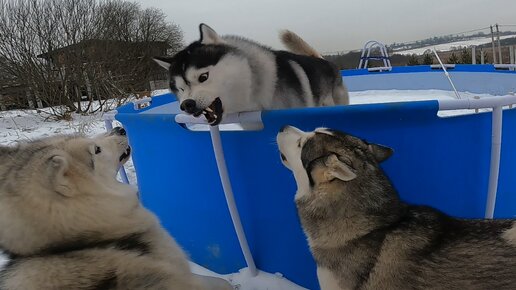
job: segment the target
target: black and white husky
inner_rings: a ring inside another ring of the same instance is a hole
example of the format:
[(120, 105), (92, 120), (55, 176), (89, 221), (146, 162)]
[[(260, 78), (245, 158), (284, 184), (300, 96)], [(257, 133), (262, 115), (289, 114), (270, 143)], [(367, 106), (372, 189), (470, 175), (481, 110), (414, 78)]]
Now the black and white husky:
[(291, 52), (273, 50), (248, 39), (236, 36), (220, 36), (209, 26), (200, 24), (200, 39), (192, 43), (172, 57), (155, 57), (158, 63), (169, 70), (171, 91), (177, 96), (182, 110), (195, 116), (204, 115), (211, 125), (219, 124), (224, 114), (248, 111), (302, 107), (345, 105), (349, 103), (348, 93), (343, 83), (339, 70), (330, 63), (298, 36), (290, 31), (282, 31), (281, 40)]

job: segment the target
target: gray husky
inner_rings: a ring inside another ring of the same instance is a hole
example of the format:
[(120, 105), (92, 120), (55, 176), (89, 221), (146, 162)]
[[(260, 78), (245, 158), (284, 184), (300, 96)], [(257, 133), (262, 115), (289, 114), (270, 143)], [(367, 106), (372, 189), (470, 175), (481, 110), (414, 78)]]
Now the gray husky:
[(195, 116), (204, 115), (210, 124), (215, 125), (221, 122), (223, 114), (271, 109), (340, 105), (345, 105), (349, 103), (348, 93), (343, 83), (339, 70), (330, 63), (298, 36), (290, 31), (282, 31), (281, 38), (283, 42), (292, 52), (272, 50), (251, 40), (236, 36), (220, 36), (206, 24), (200, 24), (200, 39), (192, 43), (172, 57), (155, 57), (158, 63), (169, 70), (170, 88), (177, 97), (182, 110)]
[(317, 273), (322, 290), (346, 289), (516, 289), (516, 228), (514, 220), (470, 220), (453, 218), (431, 207), (408, 205), (400, 200), (396, 191), (378, 164), (392, 155), (392, 149), (376, 144), (371, 144), (356, 137), (332, 130), (320, 128), (312, 132), (304, 132), (294, 127), (286, 126), (278, 133), (277, 140), (284, 165), (293, 172), (298, 187), (295, 199), (299, 216), (311, 250), (317, 264)]
[(105, 290), (150, 289), (175, 290), (232, 289), (230, 285), (219, 279), (195, 276), (191, 272), (185, 255), (173, 238), (166, 233), (155, 216), (139, 203), (136, 188), (116, 181), (118, 167), (129, 159), (130, 150), (123, 128), (115, 128), (111, 133), (91, 138), (79, 136), (56, 136), (8, 147), (0, 146), (0, 290), (60, 290), (101, 289)]

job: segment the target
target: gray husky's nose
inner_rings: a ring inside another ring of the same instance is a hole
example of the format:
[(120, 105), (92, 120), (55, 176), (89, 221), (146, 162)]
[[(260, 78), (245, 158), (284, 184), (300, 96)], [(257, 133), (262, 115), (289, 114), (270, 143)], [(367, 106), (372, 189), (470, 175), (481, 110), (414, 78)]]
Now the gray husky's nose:
[(196, 112), (196, 101), (192, 99), (188, 99), (184, 101), (183, 101), (180, 106), (180, 109), (188, 113), (192, 114)]
[(127, 135), (126, 134), (126, 132), (124, 128), (120, 127), (116, 127), (112, 129), (112, 134), (123, 136)]

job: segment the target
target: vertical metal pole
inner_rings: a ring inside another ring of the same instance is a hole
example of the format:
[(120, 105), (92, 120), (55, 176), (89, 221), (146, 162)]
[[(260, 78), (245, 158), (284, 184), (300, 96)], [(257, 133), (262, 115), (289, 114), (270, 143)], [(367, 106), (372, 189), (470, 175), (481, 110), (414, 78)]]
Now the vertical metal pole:
[(509, 46), (510, 63), (510, 64), (514, 64), (515, 63), (514, 54), (514, 46), (510, 45), (512, 46)]
[(367, 49), (367, 53), (366, 58), (364, 64), (364, 68), (368, 69), (366, 68), (368, 68), (369, 58), (370, 57), (372, 44), (368, 46)]
[(500, 35), (499, 28), (498, 24), (496, 24), (497, 40), (498, 47), (499, 63), (502, 64), (503, 62), (502, 54), (501, 50)]
[(498, 106), (493, 108), (492, 117), (492, 135), (490, 169), (487, 200), (486, 203), (485, 218), (491, 219), (494, 217), (494, 213), (496, 201), (496, 197), (498, 185), (499, 170), (501, 150), (502, 127), (502, 123), (503, 115), (502, 106)]
[(491, 63), (495, 64), (497, 63), (495, 49), (494, 34), (493, 30), (493, 26), (491, 24), (490, 28), (491, 32), (492, 46), (493, 62)]
[(365, 46), (364, 44), (364, 47), (362, 51), (359, 63), (358, 69), (362, 69), (362, 66), (364, 61), (365, 51), (366, 53), (367, 42)]
[(483, 48), (481, 48), (480, 51), (481, 60), (481, 64), (485, 64), (485, 58)]
[(471, 51), (472, 59), (472, 64), (476, 64), (476, 47), (474, 46), (472, 46), (472, 53)]
[(226, 200), (230, 213), (230, 214), (241, 248), (243, 254), (251, 275), (253, 277), (257, 275), (257, 271), (254, 260), (251, 253), (241, 222), (237, 207), (235, 202), (231, 184), (227, 170), (224, 154), (221, 142), (219, 127), (217, 126), (210, 126), (210, 133), (214, 152), (218, 169)]

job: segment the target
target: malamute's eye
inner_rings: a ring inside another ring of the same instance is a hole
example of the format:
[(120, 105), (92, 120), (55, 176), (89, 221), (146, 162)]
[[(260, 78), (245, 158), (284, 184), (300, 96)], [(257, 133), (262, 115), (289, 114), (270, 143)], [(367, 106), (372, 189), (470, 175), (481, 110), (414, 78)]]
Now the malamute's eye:
[(198, 79), (199, 82), (201, 83), (207, 80), (209, 76), (209, 72), (208, 72), (201, 74)]
[(97, 154), (101, 153), (101, 148), (99, 146), (95, 146), (95, 154)]

